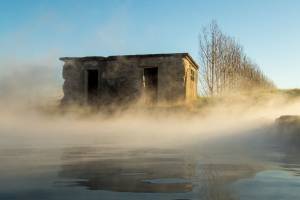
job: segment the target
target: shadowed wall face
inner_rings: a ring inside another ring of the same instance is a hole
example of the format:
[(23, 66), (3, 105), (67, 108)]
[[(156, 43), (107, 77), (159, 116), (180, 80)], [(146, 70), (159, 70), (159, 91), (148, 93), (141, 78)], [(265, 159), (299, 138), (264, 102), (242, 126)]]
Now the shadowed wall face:
[(98, 95), (98, 70), (94, 70), (96, 69), (92, 70), (87, 70), (88, 79), (87, 82), (87, 96), (88, 102), (89, 104), (93, 104), (96, 103)]
[(144, 73), (143, 77), (144, 85), (143, 85), (145, 93), (147, 97), (146, 102), (149, 103), (156, 103), (157, 101), (158, 80), (158, 68), (156, 67), (151, 67), (149, 68), (144, 68)]
[(61, 58), (65, 63), (63, 68), (64, 88), (64, 96), (61, 103), (69, 103), (97, 105), (104, 105), (116, 103), (126, 104), (136, 102), (142, 102), (147, 104), (166, 103), (184, 103), (197, 98), (197, 77), (191, 78), (191, 70), (194, 74), (198, 74), (198, 67), (187, 54), (154, 54), (152, 55), (116, 56), (106, 57), (93, 57), (71, 58)]

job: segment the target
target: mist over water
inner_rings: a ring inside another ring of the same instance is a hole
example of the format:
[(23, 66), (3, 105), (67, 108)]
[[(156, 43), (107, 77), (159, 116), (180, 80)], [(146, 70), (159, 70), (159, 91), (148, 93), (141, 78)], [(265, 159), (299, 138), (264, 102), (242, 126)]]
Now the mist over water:
[[(49, 77), (53, 69), (49, 69), (48, 74), (42, 69), (31, 68), (32, 70), (13, 73), (1, 79), (0, 114), (0, 175), (0, 199), (39, 199), (43, 198), (54, 199), (59, 198), (64, 199), (84, 198), (95, 199), (100, 196), (104, 199), (217, 199), (243, 199), (243, 192), (239, 195), (244, 183), (237, 183), (238, 193), (229, 185), (243, 178), (251, 182), (256, 173), (268, 169), (277, 169), (281, 166), (275, 163), (284, 157), (283, 153), (274, 151), (272, 127), (274, 119), (284, 114), (297, 114), (300, 110), (299, 99), (288, 100), (285, 96), (275, 95), (265, 95), (263, 100), (244, 95), (230, 95), (206, 106), (177, 110), (163, 107), (156, 109), (150, 109), (146, 107), (133, 107), (123, 110), (117, 110), (111, 115), (101, 112), (93, 112), (88, 108), (73, 107), (63, 111), (58, 105), (62, 94), (59, 84)], [(22, 80), (22, 84), (13, 80)]]

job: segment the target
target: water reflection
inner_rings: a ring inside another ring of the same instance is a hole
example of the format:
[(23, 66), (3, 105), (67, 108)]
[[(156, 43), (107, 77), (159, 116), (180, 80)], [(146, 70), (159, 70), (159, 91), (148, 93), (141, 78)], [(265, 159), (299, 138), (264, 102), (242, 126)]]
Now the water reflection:
[[(183, 199), (193, 199), (218, 200), (222, 199), (230, 200), (239, 198), (229, 186), (229, 184), (242, 178), (253, 176), (260, 169), (256, 166), (240, 163), (240, 160), (236, 161), (228, 159), (227, 161), (221, 162), (217, 158), (216, 160), (206, 159), (200, 153), (192, 154), (191, 152), (178, 149), (139, 148), (137, 149), (124, 148), (102, 147), (87, 148), (83, 147), (79, 148), (71, 148), (65, 149), (62, 158), (64, 163), (59, 172), (60, 179), (64, 180), (64, 185), (70, 187), (78, 186), (91, 190), (119, 192), (144, 193), (168, 193), (166, 194), (176, 193), (185, 194)], [(226, 152), (223, 156), (227, 157)]]
[(300, 152), (300, 148), (299, 150), (287, 151), (284, 152), (284, 156), (281, 158), (279, 166), (280, 166), (282, 170), (286, 171), (293, 174), (295, 176), (300, 176), (300, 158), (299, 154)]
[(281, 155), (274, 159), (275, 163), (279, 166), (280, 170), (282, 170), (291, 173), (295, 176), (300, 176), (300, 155), (299, 157), (300, 150), (300, 146), (297, 144), (292, 143), (284, 141), (285, 142), (281, 142), (281, 140), (279, 140), (280, 142), (275, 145), (273, 149), (273, 152), (275, 152), (279, 155)]
[[(162, 148), (129, 147), (117, 145), (99, 144), (92, 146), (82, 146), (45, 149), (41, 148), (15, 149), (1, 149), (0, 156), (2, 163), (0, 169), (0, 199), (120, 199), (166, 199), (173, 200), (177, 199), (218, 200), (246, 199), (242, 190), (248, 189), (254, 192), (249, 184), (244, 185), (240, 180), (257, 180), (255, 174), (265, 169), (259, 164), (263, 163), (261, 159), (256, 160), (252, 158), (263, 158), (267, 156), (257, 156), (258, 154), (274, 152), (261, 151), (260, 146), (249, 138), (243, 139), (232, 138), (225, 140), (214, 141), (203, 146), (196, 144), (179, 148)], [(284, 153), (281, 149), (274, 161), (285, 170), (293, 170), (298, 167), (294, 157), (292, 153)], [(232, 188), (230, 184), (238, 181), (237, 187)], [(262, 184), (267, 187), (268, 182)]]
[(235, 190), (239, 195), (241, 200), (260, 199), (269, 199), (280, 200), (278, 199), (291, 200), (300, 199), (300, 194), (299, 190), (300, 186), (300, 178), (295, 176), (292, 174), (282, 170), (268, 170), (257, 173), (255, 177), (251, 178), (245, 179), (240, 180), (233, 184)]
[[(288, 200), (300, 199), (300, 194), (299, 190), (300, 186), (300, 157), (299, 155), (300, 151), (299, 142), (290, 138), (289, 132), (287, 138), (284, 132), (276, 132), (275, 134), (270, 136), (272, 143), (271, 147), (267, 153), (267, 160), (273, 164), (266, 169), (257, 173), (254, 177), (250, 177), (243, 179), (237, 181), (232, 185), (236, 193), (238, 193), (241, 200), (260, 199), (272, 199), (277, 200), (281, 199)], [(293, 135), (293, 137), (297, 136), (298, 135)]]
[(99, 147), (100, 148), (93, 148), (67, 149), (64, 154), (63, 158), (65, 163), (59, 173), (60, 178), (80, 179), (74, 183), (77, 185), (83, 186), (90, 190), (105, 190), (121, 192), (164, 192), (168, 193), (173, 192), (189, 192), (193, 189), (191, 179), (195, 173), (195, 163), (192, 159), (188, 159), (177, 150), (173, 149), (119, 149)]

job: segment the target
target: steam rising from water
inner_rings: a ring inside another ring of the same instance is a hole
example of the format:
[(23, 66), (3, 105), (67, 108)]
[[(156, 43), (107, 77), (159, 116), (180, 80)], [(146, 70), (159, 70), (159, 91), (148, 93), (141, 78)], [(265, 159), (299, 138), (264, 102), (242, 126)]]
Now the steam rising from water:
[[(283, 114), (296, 114), (300, 113), (299, 99), (276, 93), (256, 93), (249, 95), (231, 95), (214, 99), (201, 100), (192, 108), (179, 110), (174, 108), (161, 107), (157, 108), (133, 107), (121, 111), (116, 107), (117, 111), (110, 115), (101, 111), (93, 112), (88, 108), (73, 107), (63, 111), (58, 105), (62, 95), (60, 82), (52, 77), (59, 76), (52, 67), (41, 68), (32, 67), (19, 70), (1, 77), (0, 114), (0, 148), (2, 163), (0, 167), (0, 173), (10, 181), (4, 181), (15, 187), (15, 181), (10, 178), (17, 174), (21, 177), (33, 167), (39, 167), (49, 165), (52, 171), (54, 165), (63, 169), (57, 173), (64, 178), (83, 178), (80, 184), (86, 187), (93, 187), (96, 180), (100, 189), (106, 189), (116, 188), (121, 191), (147, 191), (143, 184), (144, 179), (158, 179), (168, 175), (186, 179), (195, 179), (198, 185), (199, 180), (207, 182), (200, 187), (200, 193), (210, 199), (211, 194), (218, 194), (218, 198), (224, 196), (223, 183), (229, 180), (235, 180), (241, 177), (250, 176), (257, 170), (255, 160), (261, 159), (264, 152), (263, 136), (267, 133), (269, 124), (273, 123), (274, 119)], [(26, 178), (25, 183), (34, 189), (40, 187), (35, 184), (29, 185)], [(163, 187), (157, 186), (157, 191), (163, 191)], [(157, 172), (151, 176), (146, 174), (153, 171)], [(104, 174), (110, 174), (105, 176), (99, 175), (99, 170)], [(131, 176), (136, 177), (137, 182), (132, 181)], [(163, 167), (169, 168), (175, 166), (173, 171)], [(119, 175), (119, 169), (125, 171)], [(168, 186), (170, 192), (175, 189)], [(195, 182), (185, 184), (192, 186)], [(168, 153), (162, 153), (168, 148)], [(55, 173), (53, 181), (57, 178)], [(123, 186), (124, 181), (128, 187)], [(188, 192), (193, 188), (188, 187)], [(9, 156), (4, 152), (10, 152)]]
[(257, 93), (253, 96), (232, 95), (227, 98), (220, 98), (199, 108), (195, 107), (192, 111), (174, 112), (164, 108), (159, 108), (152, 112), (144, 108), (132, 108), (125, 111), (117, 112), (110, 116), (100, 112), (91, 114), (84, 108), (74, 108), (64, 113), (59, 110), (58, 104), (62, 95), (60, 81), (55, 76), (61, 76), (55, 69), (47, 66), (41, 67), (32, 66), (24, 68), (18, 68), (0, 78), (1, 85), (0, 106), (1, 147), (35, 146), (72, 145), (85, 143), (89, 145), (100, 143), (114, 143), (118, 145), (158, 146), (163, 145), (186, 145), (190, 143), (201, 142), (214, 138), (240, 133), (246, 130), (259, 127), (274, 120), (278, 116), (284, 114), (296, 114), (300, 113), (299, 99), (288, 100), (285, 96), (264, 94), (262, 99)]

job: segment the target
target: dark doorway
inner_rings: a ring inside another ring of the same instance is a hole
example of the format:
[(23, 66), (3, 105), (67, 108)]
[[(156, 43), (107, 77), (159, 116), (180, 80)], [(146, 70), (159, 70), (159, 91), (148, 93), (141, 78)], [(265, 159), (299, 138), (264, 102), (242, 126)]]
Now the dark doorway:
[(144, 68), (144, 85), (145, 89), (146, 103), (153, 103), (157, 102), (157, 98), (158, 80), (158, 68), (156, 67), (152, 67), (154, 68)]
[(87, 95), (88, 103), (91, 104), (95, 104), (97, 102), (98, 92), (98, 70), (88, 70), (87, 73), (88, 71), (87, 77), (88, 75), (87, 88)]

